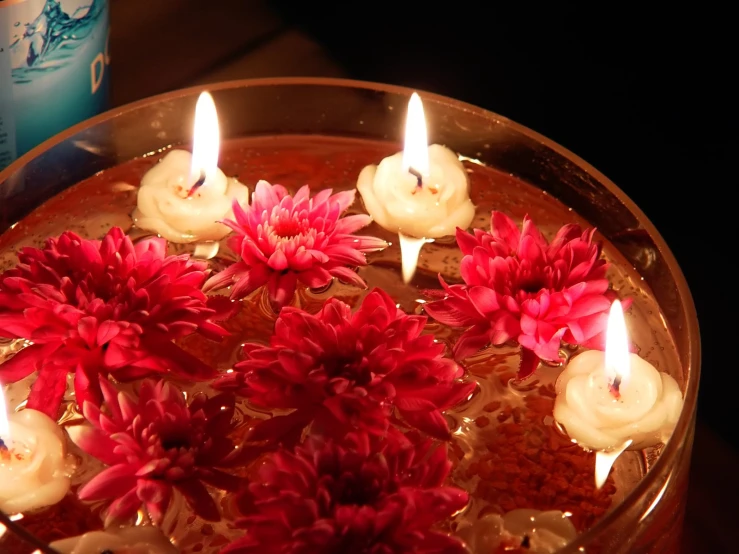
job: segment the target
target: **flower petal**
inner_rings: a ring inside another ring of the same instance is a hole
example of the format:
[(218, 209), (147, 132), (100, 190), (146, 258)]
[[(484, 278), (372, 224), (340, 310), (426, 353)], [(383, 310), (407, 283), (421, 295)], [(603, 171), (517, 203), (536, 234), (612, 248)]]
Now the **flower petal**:
[(176, 489), (180, 491), (193, 511), (202, 518), (208, 521), (219, 521), (222, 517), (214, 500), (210, 495), (204, 485), (199, 481), (191, 479), (189, 480), (175, 482)]
[(28, 398), (27, 407), (44, 413), (54, 420), (56, 420), (58, 411), (63, 397), (66, 391), (66, 379), (67, 369), (48, 365), (40, 371), (38, 376), (32, 387)]
[(98, 474), (81, 487), (78, 494), (81, 500), (92, 501), (120, 497), (136, 487), (137, 479), (135, 475), (136, 471), (136, 466), (125, 464), (120, 464), (109, 467)]
[(60, 345), (56, 343), (43, 344), (45, 345), (35, 344), (31, 345), (24, 348), (1, 364), (0, 365), (0, 382), (7, 383), (13, 383), (26, 377), (38, 369), (40, 363), (54, 352)]

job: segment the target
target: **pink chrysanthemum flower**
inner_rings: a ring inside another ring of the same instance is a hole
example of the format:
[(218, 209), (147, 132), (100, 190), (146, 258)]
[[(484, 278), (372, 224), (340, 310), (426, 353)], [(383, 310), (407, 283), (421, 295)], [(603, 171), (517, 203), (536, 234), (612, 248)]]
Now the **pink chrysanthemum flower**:
[(443, 485), (451, 466), (444, 446), (432, 447), (430, 440), (414, 444), (392, 440), (380, 443), (363, 432), (348, 436), (339, 443), (312, 438), (292, 452), (283, 450), (270, 455), (260, 468), (258, 477), (239, 498), (238, 506), (245, 516), (238, 525), (246, 530), (245, 536), (225, 548), (221, 554), (340, 554), (349, 553), (384, 554), (413, 552), (421, 554), (464, 553), (465, 549), (457, 539), (433, 529), (434, 525), (448, 518), (467, 504), (468, 496), (463, 490)]
[(117, 390), (108, 380), (101, 381), (105, 412), (89, 401), (84, 404), (83, 413), (91, 425), (72, 436), (81, 449), (109, 466), (81, 488), (78, 494), (83, 501), (112, 500), (107, 512), (107, 520), (126, 520), (134, 515), (144, 505), (155, 524), (160, 522), (169, 504), (173, 488), (182, 493), (192, 509), (204, 519), (215, 521), (221, 519), (218, 507), (203, 483), (225, 490), (237, 490), (241, 479), (218, 470), (235, 448), (228, 435), (231, 430), (234, 411), (234, 396), (224, 393), (207, 399), (203, 394), (195, 395), (188, 406), (181, 391), (171, 383), (143, 380), (137, 399)]
[(448, 285), (440, 278), (446, 297), (425, 306), (427, 313), (441, 323), (455, 327), (469, 327), (455, 345), (455, 357), (463, 359), (489, 344), (500, 345), (510, 340), (516, 340), (522, 346), (522, 361), (518, 377), (525, 377), (535, 370), (540, 359), (559, 362), (561, 340), (571, 344), (587, 345), (599, 340), (605, 329), (609, 307), (614, 297), (606, 277), (607, 264), (601, 257), (601, 245), (593, 241), (594, 229), (585, 231), (573, 224), (563, 226), (549, 244), (528, 216), (524, 218), (521, 231), (509, 217), (499, 212), (493, 212), (491, 233), (476, 228), (473, 235), (457, 229), (457, 242), (464, 255), (460, 266), (465, 285)]
[(318, 288), (329, 284), (334, 277), (362, 287), (367, 286), (352, 268), (366, 265), (365, 253), (383, 249), (388, 245), (380, 239), (369, 236), (357, 236), (352, 234), (368, 225), (372, 219), (367, 215), (341, 216), (354, 201), (356, 190), (332, 194), (331, 189), (323, 190), (310, 199), (308, 186), (304, 186), (293, 196), (282, 186), (259, 181), (253, 194), (251, 205), (244, 209), (235, 202), (233, 208), (235, 221), (224, 221), (236, 234), (229, 239), (229, 246), (240, 256), (240, 260), (211, 278), (206, 284), (206, 291), (233, 285), (231, 299), (238, 299), (265, 285), (272, 303), (279, 308), (289, 303), (294, 294), (298, 281), (311, 288)]
[(228, 333), (212, 321), (215, 311), (207, 307), (201, 288), (206, 278), (206, 264), (188, 260), (188, 256), (166, 256), (166, 241), (155, 238), (140, 241), (135, 246), (120, 228), (112, 228), (101, 241), (83, 239), (70, 231), (48, 241), (43, 249), (25, 248), (20, 251), (18, 266), (0, 274), (0, 337), (25, 339), (34, 342), (0, 366), (0, 382), (14, 382), (38, 371), (27, 405), (55, 417), (65, 391), (67, 374), (75, 371), (75, 389), (78, 403), (100, 400), (99, 377), (110, 373), (120, 380), (136, 379), (152, 372), (170, 372), (192, 379), (211, 378), (215, 371), (173, 344), (172, 340), (197, 332), (217, 341)]
[(249, 398), (255, 405), (270, 409), (293, 409), (289, 415), (273, 417), (256, 427), (250, 440), (273, 440), (298, 431), (313, 421), (322, 432), (340, 434), (357, 427), (382, 435), (394, 406), (407, 424), (438, 438), (448, 439), (450, 432), (441, 411), (459, 402), (471, 393), (475, 384), (457, 381), (464, 372), (454, 361), (443, 357), (444, 346), (435, 342), (433, 335), (421, 335), (427, 317), (405, 314), (385, 292), (375, 288), (365, 299), (354, 315), (348, 305), (336, 299), (329, 299), (318, 314), (313, 315), (293, 307), (284, 308), (276, 322), (270, 345), (249, 344), (245, 346), (246, 360), (235, 365), (235, 372), (221, 377), (214, 386), (237, 392)]

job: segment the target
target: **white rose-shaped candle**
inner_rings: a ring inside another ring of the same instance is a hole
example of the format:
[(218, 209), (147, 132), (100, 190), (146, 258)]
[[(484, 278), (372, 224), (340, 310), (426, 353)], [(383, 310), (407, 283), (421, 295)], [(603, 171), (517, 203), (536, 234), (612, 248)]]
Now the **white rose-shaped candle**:
[(50, 546), (61, 554), (98, 554), (107, 552), (111, 554), (175, 554), (179, 552), (162, 533), (158, 528), (151, 526), (139, 526), (110, 530), (90, 532), (82, 535), (53, 542)]
[(66, 494), (70, 486), (70, 477), (73, 470), (73, 463), (71, 457), (67, 457), (63, 432), (57, 423), (41, 412), (30, 409), (25, 409), (7, 416), (4, 397), (0, 386), (0, 511), (11, 514), (25, 512), (58, 503)]
[(475, 208), (469, 197), (469, 183), (465, 169), (455, 153), (446, 147), (437, 144), (428, 146), (426, 125), (422, 102), (417, 93), (413, 93), (409, 102), (406, 122), (404, 151), (382, 160), (378, 166), (371, 165), (364, 168), (359, 175), (357, 185), (367, 211), (379, 225), (388, 230), (399, 234), (402, 253), (404, 281), (409, 282), (415, 271), (419, 252), (423, 244), (437, 238), (454, 234), (457, 227), (465, 229), (471, 224), (475, 214)]
[(682, 409), (682, 393), (675, 379), (665, 373), (660, 372), (648, 362), (637, 355), (629, 352), (626, 326), (620, 301), (614, 301), (609, 314), (605, 352), (590, 350), (575, 356), (559, 377), (555, 387), (557, 395), (554, 408), (554, 418), (561, 424), (572, 439), (586, 448), (598, 451), (611, 463), (597, 462), (598, 472), (595, 483), (601, 486), (617, 456), (624, 449), (638, 450), (666, 441), (671, 435)]
[(218, 168), (219, 142), (219, 127), (215, 105), (210, 93), (201, 93), (196, 106), (192, 154), (183, 150), (173, 150), (143, 176), (138, 193), (137, 208), (133, 215), (134, 222), (139, 228), (155, 232), (170, 241), (180, 243), (214, 240), (219, 240), (229, 233), (229, 228), (219, 222), (232, 217), (232, 204), (235, 199), (243, 204), (248, 203), (248, 189), (235, 179), (229, 178)]
[(471, 553), (484, 552), (496, 552), (502, 545), (504, 550), (517, 547), (533, 554), (554, 554), (577, 537), (577, 532), (570, 519), (571, 514), (558, 511), (542, 511), (527, 509), (516, 509), (501, 515), (491, 513), (483, 516), (470, 525), (458, 527), (458, 534), (465, 542)]

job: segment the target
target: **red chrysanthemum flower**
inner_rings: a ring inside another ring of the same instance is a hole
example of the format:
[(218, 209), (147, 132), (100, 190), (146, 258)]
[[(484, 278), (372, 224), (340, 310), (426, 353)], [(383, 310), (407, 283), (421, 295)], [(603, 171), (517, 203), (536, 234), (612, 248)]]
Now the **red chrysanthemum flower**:
[(245, 536), (225, 548), (221, 554), (341, 554), (354, 552), (367, 554), (434, 553), (464, 553), (465, 549), (457, 539), (433, 529), (434, 525), (448, 518), (467, 504), (468, 496), (463, 490), (443, 485), (451, 467), (444, 445), (433, 448), (430, 440), (414, 444), (404, 441), (390, 440), (379, 443), (364, 432), (349, 435), (339, 443), (312, 438), (292, 452), (283, 450), (270, 455), (260, 468), (258, 477), (239, 498), (238, 506), (246, 517), (237, 524), (246, 530)]
[(461, 265), (461, 274), (466, 284), (449, 286), (440, 278), (446, 297), (425, 306), (428, 314), (441, 323), (455, 327), (470, 327), (455, 344), (455, 357), (462, 359), (489, 344), (500, 345), (510, 340), (516, 340), (522, 347), (522, 361), (518, 376), (525, 377), (534, 371), (540, 359), (559, 362), (561, 341), (573, 344), (586, 345), (598, 340), (605, 330), (609, 308), (614, 297), (606, 277), (607, 263), (600, 257), (601, 245), (593, 241), (594, 229), (583, 231), (578, 225), (570, 224), (561, 228), (549, 244), (528, 216), (524, 218), (521, 231), (507, 215), (493, 211), (491, 232), (475, 229), (473, 235), (457, 229), (457, 242), (464, 255)]
[(211, 278), (206, 284), (206, 291), (233, 285), (231, 299), (239, 299), (266, 284), (271, 302), (278, 308), (289, 303), (294, 294), (298, 281), (311, 288), (318, 288), (329, 284), (334, 277), (364, 287), (365, 283), (352, 268), (366, 265), (365, 253), (383, 249), (388, 245), (380, 239), (369, 236), (357, 236), (352, 233), (370, 224), (371, 218), (367, 214), (340, 217), (354, 201), (356, 190), (332, 194), (331, 189), (323, 190), (310, 199), (308, 186), (304, 186), (293, 196), (282, 186), (259, 181), (252, 196), (252, 204), (245, 209), (235, 202), (233, 208), (235, 220), (223, 222), (236, 232), (229, 240), (229, 246), (240, 256), (240, 260)]
[(194, 512), (205, 519), (215, 521), (221, 519), (218, 507), (203, 483), (225, 490), (237, 490), (241, 480), (216, 468), (223, 466), (235, 447), (228, 436), (231, 430), (235, 404), (233, 395), (223, 393), (207, 399), (203, 394), (195, 395), (188, 406), (181, 391), (168, 382), (148, 380), (142, 382), (137, 399), (117, 390), (108, 380), (100, 381), (107, 414), (90, 401), (83, 404), (83, 413), (91, 424), (72, 436), (80, 448), (109, 466), (80, 489), (78, 494), (82, 500), (91, 501), (113, 499), (107, 511), (107, 520), (123, 520), (131, 518), (143, 504), (155, 523), (160, 522), (170, 502), (173, 488), (181, 492)]
[(152, 372), (171, 372), (192, 379), (210, 378), (216, 372), (174, 344), (172, 340), (197, 332), (216, 340), (228, 334), (211, 320), (216, 311), (208, 308), (201, 288), (206, 278), (206, 264), (189, 260), (188, 256), (166, 256), (166, 241), (155, 238), (143, 240), (134, 245), (121, 229), (113, 227), (101, 241), (83, 239), (70, 231), (48, 240), (44, 249), (25, 248), (20, 251), (18, 265), (0, 275), (0, 337), (25, 339), (34, 342), (0, 366), (0, 381), (15, 382), (37, 370), (39, 374), (29, 396), (28, 407), (42, 411), (55, 418), (66, 388), (66, 375), (75, 371), (75, 388), (78, 403), (100, 400), (99, 377), (110, 373), (118, 380), (136, 379)]
[(235, 372), (222, 376), (214, 386), (237, 391), (258, 406), (270, 409), (293, 409), (289, 415), (272, 417), (256, 428), (250, 440), (274, 440), (301, 429), (313, 420), (322, 432), (340, 434), (358, 426), (380, 435), (386, 430), (389, 416), (394, 406), (407, 424), (439, 438), (448, 439), (450, 432), (441, 411), (459, 402), (471, 393), (475, 384), (457, 381), (464, 372), (454, 361), (443, 357), (444, 346), (435, 342), (433, 335), (422, 335), (427, 317), (405, 314), (385, 292), (375, 288), (365, 299), (354, 315), (348, 305), (336, 299), (329, 299), (318, 314), (312, 315), (298, 308), (285, 307), (280, 314), (269, 346), (250, 344), (245, 346), (246, 360), (235, 365)]

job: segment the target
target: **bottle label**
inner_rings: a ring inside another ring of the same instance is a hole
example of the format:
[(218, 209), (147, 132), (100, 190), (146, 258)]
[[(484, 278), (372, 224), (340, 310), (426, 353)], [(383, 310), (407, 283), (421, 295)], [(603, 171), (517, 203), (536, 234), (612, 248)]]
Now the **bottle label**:
[(108, 38), (108, 0), (1, 0), (0, 5), (0, 170), (14, 159), (55, 134), (106, 109), (108, 98), (109, 67)]

